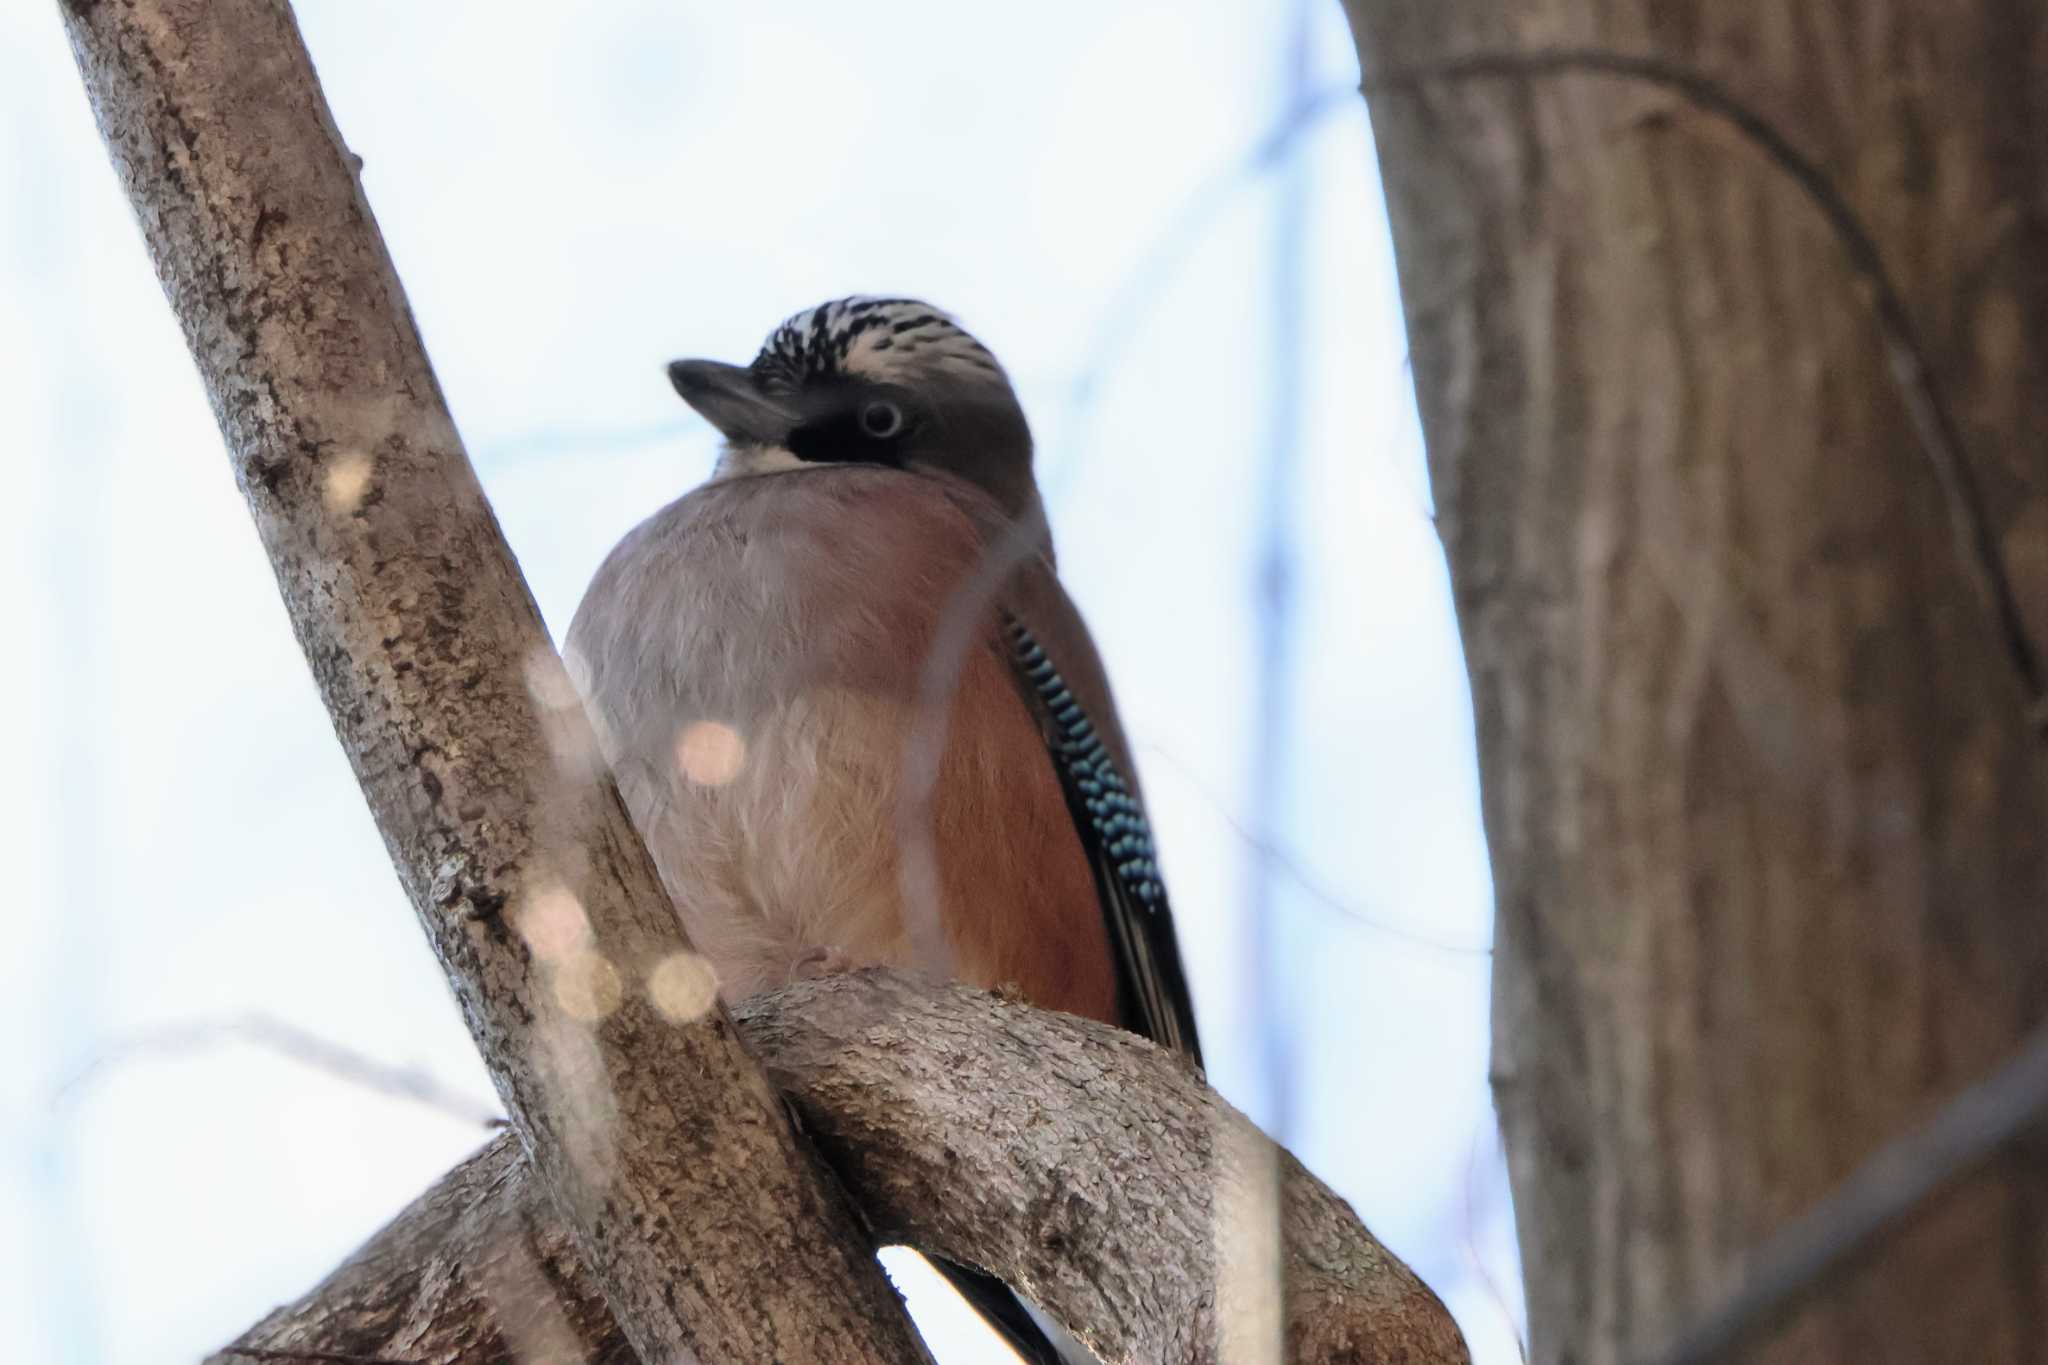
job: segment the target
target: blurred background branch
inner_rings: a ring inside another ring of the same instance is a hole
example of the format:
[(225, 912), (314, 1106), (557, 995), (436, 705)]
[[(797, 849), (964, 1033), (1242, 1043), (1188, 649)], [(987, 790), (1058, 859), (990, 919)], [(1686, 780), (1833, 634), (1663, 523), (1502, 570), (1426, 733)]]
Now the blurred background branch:
[(67, 1078), (52, 1097), (54, 1104), (76, 1104), (83, 1092), (119, 1068), (241, 1044), (264, 1049), (354, 1087), (420, 1104), (472, 1125), (495, 1129), (506, 1125), (501, 1111), (447, 1084), (422, 1067), (388, 1064), (278, 1018), (256, 1014), (228, 1018), (180, 1020), (102, 1043), (84, 1065)]
[(1748, 1255), (1741, 1288), (1652, 1358), (1656, 1365), (1706, 1365), (1729, 1358), (1756, 1337), (1781, 1323), (1795, 1308), (1838, 1285), (1844, 1272), (1960, 1179), (1981, 1167), (2009, 1144), (2038, 1128), (2048, 1107), (2048, 1030), (2040, 1030), (2004, 1066), (1949, 1101), (1925, 1124), (1882, 1145), (1814, 1207), (1788, 1223)]

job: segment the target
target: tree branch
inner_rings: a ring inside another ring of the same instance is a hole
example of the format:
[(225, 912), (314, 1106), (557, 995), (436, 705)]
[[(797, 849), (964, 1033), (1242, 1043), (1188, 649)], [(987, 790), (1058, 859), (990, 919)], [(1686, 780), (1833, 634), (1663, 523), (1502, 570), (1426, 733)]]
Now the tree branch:
[(1740, 1288), (1650, 1360), (1656, 1365), (1711, 1365), (1782, 1321), (1788, 1313), (1836, 1283), (1840, 1274), (1934, 1198), (2038, 1125), (2048, 1108), (2048, 1028), (2042, 1028), (1992, 1074), (1954, 1097), (1924, 1124), (1882, 1145), (1812, 1208), (1779, 1230), (1748, 1255)]
[[(1435, 1296), (1373, 1238), (1342, 1200), (1264, 1137), (1174, 1056), (1127, 1033), (959, 986), (930, 986), (891, 972), (865, 972), (808, 982), (739, 1006), (738, 1025), (882, 1239), (986, 1268), (1032, 1295), (1108, 1362), (1215, 1362), (1233, 1313), (1263, 1311), (1217, 1287), (1218, 1243), (1272, 1223), (1255, 1192), (1279, 1186), (1286, 1360), (1451, 1365), (1468, 1359), (1456, 1328)], [(624, 1365), (635, 1360), (582, 1271), (551, 1206), (536, 1193), (515, 1145), (501, 1138), (446, 1177), (315, 1290), (246, 1333), (231, 1351), (303, 1349), (482, 1365), (531, 1357), (535, 1339), (566, 1347), (561, 1357)]]
[(395, 864), (552, 1204), (546, 1206), (639, 1354), (652, 1360), (910, 1361), (923, 1355), (843, 1198), (796, 1138), (780, 1100), (708, 991), (653, 866), (600, 762), (586, 721), (468, 462), (287, 4), (274, 0), (65, 0), (64, 17), (97, 120), (204, 381), (297, 634)]

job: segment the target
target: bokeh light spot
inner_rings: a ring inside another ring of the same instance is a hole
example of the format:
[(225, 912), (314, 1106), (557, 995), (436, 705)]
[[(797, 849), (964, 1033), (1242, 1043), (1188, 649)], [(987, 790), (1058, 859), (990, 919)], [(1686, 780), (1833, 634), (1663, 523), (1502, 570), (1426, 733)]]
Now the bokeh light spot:
[(565, 661), (550, 648), (539, 648), (529, 654), (524, 666), (525, 680), (530, 693), (539, 705), (550, 710), (566, 709), (580, 705), (580, 697)]
[(623, 984), (616, 968), (607, 958), (594, 952), (584, 952), (574, 956), (556, 966), (553, 984), (556, 1000), (565, 1013), (582, 1023), (596, 1023), (609, 1016), (623, 1000)]
[(676, 1023), (692, 1022), (706, 1014), (717, 998), (718, 983), (715, 971), (709, 961), (699, 954), (685, 951), (669, 955), (656, 964), (648, 978), (648, 994), (657, 1010), (667, 1019)]
[(683, 730), (676, 744), (677, 762), (684, 775), (693, 783), (705, 786), (722, 786), (732, 781), (743, 768), (746, 760), (746, 744), (738, 732), (726, 725), (712, 721), (696, 721)]
[(336, 458), (326, 471), (323, 487), (324, 500), (331, 514), (338, 516), (352, 515), (361, 505), (374, 472), (374, 459), (366, 452), (350, 452)]
[(586, 912), (573, 892), (558, 882), (551, 882), (542, 886), (526, 899), (517, 914), (517, 928), (535, 955), (543, 960), (560, 962), (586, 950), (593, 936)]
[(604, 765), (594, 721), (587, 717), (581, 698), (589, 674), (581, 659), (568, 651), (559, 657), (551, 648), (542, 647), (533, 651), (524, 664), (525, 685), (539, 709), (539, 720), (558, 768), (565, 776), (586, 781), (602, 773)]

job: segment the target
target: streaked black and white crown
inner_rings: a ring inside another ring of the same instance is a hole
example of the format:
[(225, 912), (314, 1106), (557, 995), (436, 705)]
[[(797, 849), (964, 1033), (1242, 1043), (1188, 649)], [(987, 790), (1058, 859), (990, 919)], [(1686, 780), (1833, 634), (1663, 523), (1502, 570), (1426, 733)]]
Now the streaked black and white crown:
[(906, 382), (936, 374), (1007, 384), (1007, 378), (994, 356), (947, 313), (916, 299), (853, 296), (821, 304), (787, 318), (769, 337), (751, 367), (766, 385), (793, 388), (839, 376), (889, 382)]

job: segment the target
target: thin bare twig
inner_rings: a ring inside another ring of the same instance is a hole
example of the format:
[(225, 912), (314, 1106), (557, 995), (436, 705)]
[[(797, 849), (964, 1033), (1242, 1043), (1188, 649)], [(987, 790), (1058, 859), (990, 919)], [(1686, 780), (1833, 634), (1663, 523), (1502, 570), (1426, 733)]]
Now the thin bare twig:
[(420, 1068), (399, 1066), (380, 1061), (273, 1016), (250, 1014), (233, 1017), (179, 1021), (106, 1043), (56, 1089), (52, 1099), (67, 1100), (97, 1081), (103, 1073), (151, 1056), (176, 1055), (210, 1051), (233, 1042), (263, 1048), (352, 1085), (430, 1107), (458, 1119), (492, 1130), (505, 1126), (506, 1119), (490, 1105), (461, 1092)]
[(660, 442), (665, 446), (680, 445), (702, 455), (708, 469), (715, 440), (695, 423), (679, 418), (634, 426), (583, 429), (540, 427), (480, 442), (472, 458), (479, 468), (494, 470), (508, 469), (536, 459), (548, 459), (599, 452), (606, 453), (648, 446)]
[[(1063, 442), (1045, 463), (1047, 489), (1056, 488), (1085, 463), (1086, 427), (1105, 375), (1156, 305), (1159, 296), (1220, 212), (1237, 201), (1236, 192), (1248, 182), (1285, 162), (1300, 138), (1331, 113), (1350, 104), (1357, 91), (1347, 84), (1318, 90), (1291, 107), (1235, 161), (1213, 173), (1187, 195), (1109, 294), (1079, 367), (1064, 382)], [(641, 447), (660, 441), (702, 446), (708, 462), (711, 439), (701, 426), (681, 418), (632, 426), (586, 429), (540, 428), (480, 441), (471, 456), (477, 467), (491, 471), (513, 467), (533, 458)]]
[[(1475, 1193), (1480, 1161), (1480, 1144), (1482, 1133), (1475, 1133), (1468, 1153), (1461, 1192), (1463, 1223), (1461, 1228), (1460, 1249), (1472, 1272), (1486, 1292), (1489, 1302), (1510, 1332), (1521, 1365), (1529, 1365), (1528, 1347), (1522, 1317), (1517, 1314), (1508, 1294), (1492, 1272), (1478, 1246), (1478, 1198)], [(1497, 1127), (1489, 1125), (1483, 1134), (1494, 1138), (1491, 1155), (1498, 1159), (1505, 1159), (1500, 1147)]]
[(1264, 834), (1247, 823), (1178, 755), (1156, 742), (1134, 742), (1134, 746), (1160, 759), (1178, 774), (1185, 786), (1203, 800), (1244, 845), (1262, 857), (1314, 903), (1373, 932), (1422, 949), (1453, 956), (1486, 959), (1494, 955), (1491, 945), (1451, 942), (1359, 908), (1317, 879), (1294, 852), (1280, 843), (1277, 837)]
[(962, 579), (948, 595), (920, 672), (915, 712), (904, 747), (902, 795), (897, 808), (903, 911), (911, 940), (927, 962), (951, 960), (939, 915), (940, 892), (933, 799), (950, 725), (953, 700), (972, 648), (980, 642), (988, 611), (1013, 573), (1041, 550), (1049, 535), (1042, 505), (1035, 505), (1007, 523), (984, 547), (974, 571)]
[[(950, 716), (951, 698), (983, 617), (1011, 573), (1037, 551), (1047, 531), (1043, 506), (1014, 522), (984, 550), (979, 565), (950, 595), (921, 672), (916, 720), (904, 754), (905, 796), (898, 809), (898, 830), (904, 853), (901, 875), (912, 933), (933, 950), (944, 952), (936, 924), (937, 870), (931, 843), (930, 802)], [(1086, 442), (1085, 427), (1103, 378), (1192, 247), (1245, 182), (1286, 161), (1301, 137), (1328, 114), (1350, 102), (1357, 92), (1348, 86), (1327, 88), (1299, 97), (1237, 161), (1217, 172), (1191, 192), (1118, 286), (1068, 390), (1061, 454), (1041, 462), (1048, 502)]]
[(1958, 556), (1970, 568), (1991, 611), (2001, 646), (2027, 699), (2029, 723), (2038, 736), (2048, 737), (2048, 686), (2039, 649), (2028, 630), (1971, 462), (1900, 292), (1868, 227), (1825, 171), (1768, 118), (1710, 75), (1673, 59), (1594, 48), (1549, 48), (1468, 53), (1437, 61), (1395, 66), (1364, 77), (1362, 92), (1411, 91), (1440, 82), (1478, 78), (1524, 79), (1572, 73), (1612, 76), (1668, 90), (1736, 130), (1802, 191), (1827, 222), (1851, 269), (1869, 291), (1873, 313), (1893, 377), (1908, 412), (1920, 448), (1943, 490)]
[(1222, 211), (1239, 201), (1239, 191), (1255, 178), (1286, 163), (1301, 138), (1335, 110), (1354, 106), (1356, 91), (1347, 85), (1321, 89), (1296, 100), (1266, 132), (1234, 162), (1216, 170), (1190, 192), (1109, 294), (1094, 332), (1083, 351), (1086, 358), (1068, 383), (1061, 423), (1059, 449), (1046, 462), (1042, 482), (1052, 502), (1069, 477), (1084, 467), (1090, 425), (1104, 378), (1153, 312), (1162, 293)]
[(1744, 1285), (1726, 1302), (1682, 1334), (1665, 1350), (1648, 1358), (1656, 1365), (1701, 1365), (1719, 1359), (1816, 1294), (1884, 1234), (1937, 1193), (1968, 1174), (2038, 1122), (2048, 1106), (2048, 1026), (2033, 1033), (2017, 1054), (1992, 1074), (1949, 1100), (1926, 1124), (1882, 1146), (1809, 1211), (1765, 1241), (1750, 1255)]
[[(1295, 671), (1298, 594), (1295, 507), (1300, 481), (1307, 292), (1304, 267), (1311, 188), (1304, 160), (1293, 158), (1280, 178), (1272, 223), (1270, 291), (1272, 334), (1263, 453), (1257, 491), (1257, 545), (1250, 575), (1254, 667), (1245, 786), (1254, 811), (1279, 811), (1287, 798), (1292, 755), (1290, 715)], [(1240, 910), (1244, 982), (1260, 1042), (1263, 1119), (1270, 1134), (1284, 1144), (1292, 1135), (1297, 1100), (1291, 1011), (1285, 1007), (1283, 958), (1286, 929), (1274, 911), (1275, 867), (1263, 851), (1243, 863)], [(1313, 109), (1315, 98), (1309, 89), (1315, 0), (1295, 0), (1281, 67), (1293, 109)]]
[[(905, 795), (898, 809), (898, 831), (904, 852), (901, 876), (912, 935), (933, 952), (945, 952), (936, 921), (937, 869), (931, 842), (930, 802), (949, 721), (951, 699), (984, 616), (1011, 573), (1037, 551), (1048, 533), (1042, 505), (1016, 521), (984, 549), (980, 564), (950, 595), (921, 672), (916, 721), (904, 753)], [(1201, 234), (1246, 181), (1284, 162), (1304, 133), (1355, 96), (1351, 87), (1331, 87), (1299, 97), (1239, 160), (1208, 178), (1189, 195), (1116, 288), (1082, 364), (1068, 386), (1062, 456), (1042, 462), (1046, 489), (1055, 490), (1064, 472), (1078, 467), (1077, 454), (1086, 441), (1084, 429), (1103, 377)]]

